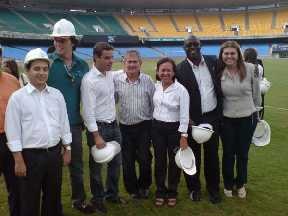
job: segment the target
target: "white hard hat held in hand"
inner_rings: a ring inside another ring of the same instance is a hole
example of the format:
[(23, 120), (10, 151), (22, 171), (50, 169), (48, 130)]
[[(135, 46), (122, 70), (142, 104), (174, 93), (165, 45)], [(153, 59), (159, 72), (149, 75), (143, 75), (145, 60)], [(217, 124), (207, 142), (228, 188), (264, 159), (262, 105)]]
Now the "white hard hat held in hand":
[(65, 19), (62, 19), (55, 23), (51, 37), (70, 37), (72, 36), (77, 37), (74, 25), (69, 21)]
[(175, 158), (176, 165), (181, 169), (187, 174), (189, 175), (193, 175), (197, 172), (196, 167), (196, 162), (194, 154), (191, 148), (189, 147), (185, 148), (187, 149), (182, 150), (180, 147), (176, 153)]
[(212, 125), (208, 124), (201, 124), (197, 126), (192, 126), (192, 136), (195, 141), (200, 144), (203, 143), (207, 142), (211, 137), (214, 131)]
[(47, 53), (40, 48), (35, 48), (37, 49), (33, 49), (28, 52), (25, 57), (24, 61), (24, 65), (26, 65), (30, 63), (31, 61), (38, 60), (46, 60), (49, 64), (49, 59)]
[(105, 148), (99, 149), (94, 145), (95, 146), (91, 147), (91, 154), (93, 158), (96, 163), (107, 163), (111, 161), (114, 157), (116, 155), (121, 152), (121, 148), (119, 143), (115, 141), (109, 141), (111, 142), (106, 142)]
[(266, 94), (269, 90), (271, 86), (271, 82), (269, 81), (265, 78), (263, 78), (260, 82), (260, 88), (261, 94)]
[(252, 143), (256, 144), (254, 145), (258, 147), (269, 145), (268, 144), (270, 143), (271, 135), (271, 130), (269, 124), (264, 120), (260, 120), (257, 124), (257, 125), (252, 138)]

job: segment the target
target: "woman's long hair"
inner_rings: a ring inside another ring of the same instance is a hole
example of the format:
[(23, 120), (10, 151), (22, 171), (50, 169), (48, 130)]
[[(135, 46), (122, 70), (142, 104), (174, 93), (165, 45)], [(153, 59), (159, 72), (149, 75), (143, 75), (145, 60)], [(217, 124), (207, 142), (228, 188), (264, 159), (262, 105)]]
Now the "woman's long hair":
[(222, 55), (225, 48), (235, 48), (237, 51), (238, 56), (237, 65), (238, 70), (237, 72), (240, 78), (240, 82), (241, 81), (246, 77), (246, 70), (243, 58), (239, 44), (235, 41), (227, 41), (223, 43), (221, 47), (218, 59), (217, 69), (217, 73), (220, 77), (221, 78), (223, 74), (223, 72), (226, 66), (227, 65), (223, 62)]

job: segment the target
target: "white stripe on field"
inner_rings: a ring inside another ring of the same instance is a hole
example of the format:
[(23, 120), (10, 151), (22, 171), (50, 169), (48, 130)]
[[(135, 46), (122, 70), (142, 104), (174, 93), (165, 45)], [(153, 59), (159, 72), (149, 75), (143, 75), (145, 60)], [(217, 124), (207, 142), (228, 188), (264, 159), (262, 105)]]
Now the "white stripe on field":
[(284, 111), (288, 111), (288, 108), (284, 108), (272, 106), (266, 105), (264, 107), (276, 109)]

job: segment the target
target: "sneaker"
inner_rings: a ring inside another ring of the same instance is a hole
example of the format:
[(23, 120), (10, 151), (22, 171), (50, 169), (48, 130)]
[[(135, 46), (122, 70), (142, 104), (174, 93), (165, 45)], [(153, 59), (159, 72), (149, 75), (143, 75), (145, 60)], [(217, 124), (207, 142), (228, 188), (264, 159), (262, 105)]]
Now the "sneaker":
[(85, 214), (91, 214), (95, 212), (95, 210), (93, 206), (94, 205), (88, 204), (87, 204), (84, 202), (73, 202), (72, 204), (72, 208), (76, 209), (81, 212)]
[(193, 191), (189, 194), (191, 195), (189, 196), (191, 200), (197, 202), (197, 201), (201, 201), (201, 195), (200, 191)]
[(224, 188), (224, 192), (225, 196), (229, 198), (233, 197), (232, 190), (228, 190)]
[(102, 200), (98, 201), (92, 200), (91, 202), (95, 210), (98, 212), (105, 214), (108, 212), (106, 206), (105, 206), (103, 201)]
[(246, 190), (244, 186), (243, 186), (237, 190), (238, 196), (238, 197), (243, 199), (246, 198), (246, 194), (247, 194)]

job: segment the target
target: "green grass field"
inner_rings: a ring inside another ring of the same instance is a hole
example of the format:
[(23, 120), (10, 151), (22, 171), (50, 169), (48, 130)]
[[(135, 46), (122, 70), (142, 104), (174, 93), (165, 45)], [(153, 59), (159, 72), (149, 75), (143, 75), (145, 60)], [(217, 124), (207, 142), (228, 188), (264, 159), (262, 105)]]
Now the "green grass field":
[[(151, 186), (151, 191), (150, 198), (142, 202), (138, 201), (134, 201), (130, 199), (123, 186), (122, 177), (120, 184), (120, 194), (128, 200), (128, 204), (120, 206), (111, 204), (107, 204), (109, 215), (171, 215), (232, 216), (288, 216), (288, 210), (288, 134), (288, 60), (272, 60), (268, 59), (264, 61), (266, 77), (272, 82), (272, 87), (265, 99), (266, 108), (265, 109), (265, 118), (270, 124), (272, 131), (271, 144), (265, 147), (259, 148), (252, 146), (249, 153), (248, 188), (247, 199), (241, 200), (236, 197), (228, 199), (222, 194), (223, 202), (218, 205), (212, 205), (208, 200), (208, 196), (205, 190), (205, 184), (202, 171), (202, 201), (197, 203), (192, 202), (188, 197), (186, 186), (182, 176), (179, 188), (178, 205), (172, 209), (167, 207), (159, 208), (155, 208), (153, 202), (155, 186)], [(82, 215), (71, 208), (70, 195), (70, 186), (68, 173), (68, 169), (64, 168), (63, 191), (62, 199), (65, 215), (71, 216)], [(3, 177), (0, 177), (0, 216), (4, 216), (8, 215), (7, 194), (4, 186)], [(86, 144), (84, 142), (85, 154), (84, 152), (85, 164), (84, 174), (87, 196), (89, 199), (91, 197), (88, 178), (89, 173), (87, 157), (88, 153)], [(148, 72), (154, 79), (155, 73), (155, 60), (146, 60), (143, 64), (143, 71)], [(116, 62), (114, 66), (118, 69), (122, 66)], [(221, 181), (221, 193), (222, 193), (223, 185)], [(221, 159), (221, 148), (219, 154)], [(96, 213), (93, 215), (100, 215)]]

